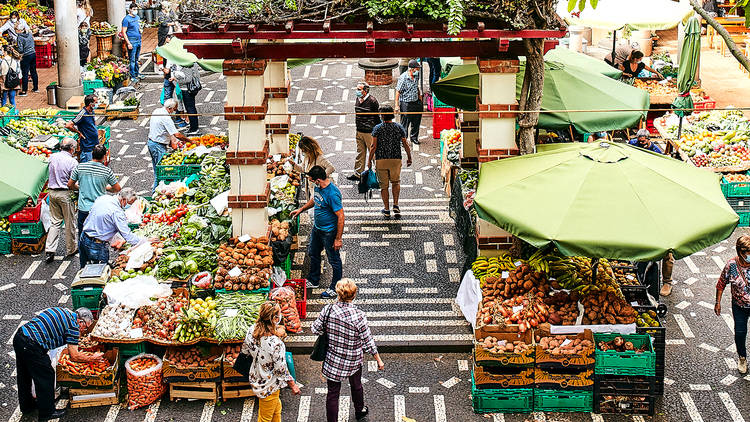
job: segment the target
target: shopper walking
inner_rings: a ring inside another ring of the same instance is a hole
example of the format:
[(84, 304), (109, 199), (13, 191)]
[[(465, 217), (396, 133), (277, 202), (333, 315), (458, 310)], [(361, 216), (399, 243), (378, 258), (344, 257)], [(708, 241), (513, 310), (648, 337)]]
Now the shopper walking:
[(400, 218), (400, 209), (398, 204), (400, 192), (400, 178), (402, 163), (402, 145), (407, 155), (407, 166), (411, 166), (412, 162), (411, 150), (406, 138), (406, 133), (403, 127), (397, 123), (393, 122), (394, 112), (391, 106), (386, 105), (380, 108), (381, 116), (383, 122), (375, 126), (372, 133), (372, 142), (368, 167), (372, 168), (373, 161), (376, 161), (376, 173), (380, 186), (381, 196), (384, 206), (381, 212), (386, 218), (390, 216), (388, 187), (390, 183), (393, 197), (393, 210), (395, 217)]
[(29, 77), (32, 81), (32, 92), (38, 92), (38, 75), (36, 65), (36, 59), (35, 42), (30, 29), (24, 29), (17, 25), (16, 27), (18, 35), (17, 42), (18, 51), (23, 55), (20, 63), (22, 79), (20, 96), (27, 96)]
[(22, 18), (20, 18), (18, 10), (13, 10), (10, 14), (9, 18), (0, 28), (0, 35), (6, 35), (8, 42), (13, 46), (16, 42), (17, 36), (18, 36), (16, 27), (19, 27), (25, 30), (27, 29), (30, 30), (28, 23)]
[[(84, 354), (78, 350), (79, 337), (90, 332), (94, 325), (93, 315), (88, 308), (79, 308), (74, 312), (64, 307), (54, 307), (43, 310), (18, 329), (13, 337), (13, 345), (17, 370), (17, 384), (19, 407), (22, 414), (29, 414), (38, 408), (38, 421), (43, 422), (57, 419), (66, 414), (65, 409), (56, 410), (54, 397), (55, 389), (55, 373), (48, 352), (66, 345), (71, 360), (78, 362), (93, 362), (102, 359), (103, 353)], [(32, 396), (32, 381), (36, 395)]]
[(59, 237), (64, 225), (65, 236), (66, 256), (71, 256), (78, 251), (76, 238), (77, 230), (75, 215), (75, 209), (68, 183), (78, 163), (73, 155), (76, 148), (76, 141), (70, 138), (64, 138), (61, 144), (61, 151), (52, 155), (49, 160), (49, 177), (48, 184), (49, 192), (50, 226), (45, 246), (46, 256), (46, 262), (51, 263), (54, 259), (58, 247)]
[(311, 332), (318, 334), (328, 333), (328, 347), (325, 359), (322, 365), (322, 373), (327, 381), (326, 414), (328, 422), (336, 422), (338, 419), (341, 382), (348, 378), (351, 390), (351, 395), (357, 420), (364, 418), (368, 413), (368, 408), (364, 402), (364, 393), (361, 378), (364, 359), (364, 352), (371, 354), (377, 362), (379, 370), (383, 370), (384, 364), (380, 357), (364, 312), (352, 304), (358, 289), (354, 281), (347, 278), (339, 281), (335, 286), (338, 297), (338, 301), (332, 304), (326, 305), (312, 325)]
[(92, 160), (92, 152), (95, 146), (99, 145), (99, 136), (97, 127), (94, 116), (94, 111), (97, 105), (97, 96), (93, 94), (89, 94), (84, 99), (84, 106), (73, 119), (65, 124), (65, 128), (78, 134), (79, 136), (80, 153), (79, 162), (84, 163)]
[(156, 176), (156, 167), (166, 153), (168, 146), (175, 149), (179, 148), (179, 140), (186, 142), (190, 140), (178, 131), (173, 121), (171, 116), (177, 108), (177, 101), (174, 99), (169, 99), (164, 102), (164, 107), (155, 110), (152, 114), (150, 122), (148, 140), (147, 145), (152, 161), (154, 172), (154, 180), (152, 192), (156, 189), (158, 182)]
[(92, 152), (92, 160), (84, 163), (78, 164), (72, 172), (67, 183), (68, 188), (72, 190), (78, 190), (78, 209), (77, 226), (81, 231), (95, 201), (100, 197), (106, 195), (106, 192), (116, 193), (120, 191), (121, 187), (113, 171), (108, 166), (108, 152), (104, 145), (96, 145)]
[(408, 65), (408, 71), (404, 72), (398, 79), (395, 97), (396, 110), (406, 114), (401, 114), (401, 123), (412, 143), (413, 144), (419, 144), (419, 133), (423, 108), (418, 79), (420, 65), (417, 61), (412, 59)]
[(294, 394), (299, 394), (300, 390), (290, 373), (286, 361), (286, 351), (284, 343), (276, 334), (276, 330), (281, 318), (281, 307), (275, 302), (265, 302), (260, 306), (258, 320), (250, 329), (241, 348), (241, 353), (248, 355), (253, 358), (249, 373), (249, 382), (252, 390), (259, 400), (258, 422), (281, 422), (282, 403), (279, 396), (281, 388), (289, 386)]
[(9, 44), (3, 47), (3, 56), (0, 60), (0, 75), (2, 75), (2, 84), (0, 85), (0, 89), (2, 89), (2, 96), (0, 100), (0, 105), (5, 106), (8, 102), (12, 107), (16, 107), (16, 92), (20, 85), (21, 69), (19, 61), (13, 57), (13, 49)]
[(325, 249), (328, 261), (333, 271), (332, 280), (329, 288), (320, 295), (324, 298), (336, 298), (336, 293), (334, 288), (342, 276), (342, 263), (339, 252), (342, 246), (342, 237), (344, 229), (344, 214), (341, 193), (337, 186), (329, 179), (322, 166), (313, 166), (307, 174), (308, 181), (315, 185), (313, 197), (304, 205), (291, 213), (293, 219), (302, 212), (314, 207), (314, 223), (309, 237), (308, 252), (310, 259), (310, 266), (306, 284), (308, 288), (318, 288), (320, 282), (321, 266), (321, 253)]
[(357, 153), (355, 161), (354, 172), (347, 180), (358, 181), (361, 174), (364, 170), (367, 156), (372, 144), (372, 138), (371, 134), (374, 127), (380, 122), (380, 118), (377, 114), (379, 109), (379, 104), (376, 98), (370, 94), (370, 86), (365, 82), (359, 82), (357, 88), (355, 102), (354, 106), (356, 115), (355, 119), (356, 127), (356, 135)]
[(139, 60), (142, 40), (140, 22), (139, 16), (137, 15), (138, 9), (136, 2), (132, 2), (128, 9), (128, 14), (123, 18), (121, 30), (119, 35), (123, 39), (128, 51), (130, 77), (135, 81), (140, 78), (139, 67)]
[(134, 202), (137, 198), (131, 188), (124, 188), (116, 195), (103, 195), (95, 201), (83, 226), (81, 231), (79, 247), (80, 268), (90, 263), (108, 263), (110, 242), (115, 235), (119, 233), (127, 242), (134, 246), (138, 244), (145, 239), (133, 234), (129, 228), (124, 208)]
[(675, 260), (673, 254), (669, 251), (662, 260), (662, 286), (660, 290), (660, 295), (666, 297), (671, 295), (673, 287), (672, 275), (673, 273), (673, 268)]
[(160, 6), (160, 10), (158, 14), (158, 20), (159, 26), (157, 32), (157, 45), (160, 46), (164, 45), (167, 41), (168, 35), (172, 33), (174, 28), (177, 24), (177, 18), (176, 14), (172, 8), (172, 4), (167, 1), (163, 1)]
[[(302, 154), (302, 164), (300, 165), (294, 164), (296, 169), (302, 173), (303, 177), (315, 166), (319, 166), (323, 168), (327, 176), (330, 176), (335, 170), (334, 166), (324, 157), (322, 149), (317, 141), (313, 138), (306, 136), (302, 136), (298, 143), (298, 147)], [(312, 200), (314, 192), (314, 185), (310, 183), (307, 183), (307, 198)]]
[(717, 316), (721, 315), (721, 298), (727, 284), (731, 284), (731, 306), (734, 323), (734, 332), (735, 344), (739, 359), (738, 369), (741, 374), (747, 374), (747, 353), (746, 348), (747, 326), (750, 315), (750, 285), (748, 281), (750, 277), (750, 236), (744, 235), (737, 238), (736, 247), (737, 256), (727, 262), (719, 278), (716, 287), (716, 300), (714, 309)]
[(181, 89), (186, 114), (188, 114), (189, 127), (188, 136), (199, 136), (199, 124), (198, 113), (196, 105), (196, 97), (198, 93), (202, 88), (200, 77), (200, 67), (195, 63), (186, 67), (178, 66), (172, 71)]

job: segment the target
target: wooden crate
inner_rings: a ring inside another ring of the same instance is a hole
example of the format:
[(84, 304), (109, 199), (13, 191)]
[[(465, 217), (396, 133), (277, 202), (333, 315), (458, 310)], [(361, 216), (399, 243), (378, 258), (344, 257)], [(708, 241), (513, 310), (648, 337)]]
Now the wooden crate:
[(255, 396), (251, 388), (249, 383), (245, 382), (222, 382), (221, 387), (221, 396), (223, 400), (231, 399), (236, 398), (244, 398), (251, 397)]
[(70, 388), (69, 392), (70, 396), (69, 405), (70, 408), (79, 408), (116, 405), (119, 401), (119, 382), (116, 382), (112, 389), (105, 390), (99, 389)]
[(56, 376), (57, 384), (61, 386), (68, 387), (72, 389), (87, 390), (109, 390), (116, 386), (119, 375), (119, 349), (113, 349), (105, 353), (105, 358), (109, 361), (110, 365), (106, 371), (99, 375), (95, 376), (75, 375), (68, 372), (60, 365), (56, 365)]
[(106, 109), (106, 116), (107, 120), (122, 119), (128, 119), (137, 120), (139, 116), (139, 110), (136, 108), (135, 110), (129, 111), (114, 109)]
[(66, 103), (66, 110), (80, 110), (83, 106), (84, 100), (84, 96), (72, 96)]
[(169, 396), (172, 401), (182, 398), (187, 399), (207, 400), (218, 401), (219, 397), (219, 392), (218, 383), (212, 382), (205, 382), (181, 383), (169, 383)]
[(221, 380), (222, 370), (223, 350), (217, 346), (212, 346), (205, 349), (210, 361), (208, 365), (201, 367), (194, 367), (188, 368), (176, 366), (171, 359), (173, 353), (180, 349), (178, 347), (172, 348), (168, 348), (163, 360), (163, 368), (162, 370), (165, 383), (170, 383), (174, 382), (178, 383), (207, 382), (209, 383)]

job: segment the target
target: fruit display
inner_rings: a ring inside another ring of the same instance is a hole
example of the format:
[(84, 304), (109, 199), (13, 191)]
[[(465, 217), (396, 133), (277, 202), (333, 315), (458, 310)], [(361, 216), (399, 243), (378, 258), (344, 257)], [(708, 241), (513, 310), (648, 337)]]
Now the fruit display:
[(517, 340), (512, 342), (505, 340), (499, 340), (493, 336), (488, 336), (479, 340), (479, 344), (486, 350), (491, 353), (510, 353), (521, 354), (529, 350), (531, 346), (525, 342)]
[(446, 159), (456, 166), (460, 166), (460, 158), (462, 142), (462, 136), (461, 131), (454, 129), (447, 129), (440, 132), (441, 143), (446, 146), (447, 150)]
[(276, 219), (271, 219), (271, 241), (274, 242), (278, 241), (282, 242), (286, 240), (289, 235), (290, 225), (288, 221), (280, 222)]
[(93, 35), (100, 36), (110, 36), (114, 35), (117, 31), (117, 27), (112, 25), (105, 21), (99, 22), (93, 22), (91, 25), (91, 30)]
[(258, 293), (228, 292), (217, 295), (216, 300), (216, 310), (218, 317), (215, 328), (215, 338), (220, 341), (236, 339), (244, 339), (253, 324), (257, 322), (260, 307), (267, 299), (266, 294)]
[(733, 174), (726, 174), (725, 173), (724, 178), (726, 182), (736, 183), (741, 182), (750, 182), (750, 175), (746, 174), (739, 174), (735, 173)]
[(537, 336), (537, 345), (542, 349), (554, 355), (559, 354), (581, 354), (587, 351), (593, 351), (593, 342), (587, 339), (575, 338), (571, 339), (564, 335), (559, 335), (555, 336), (549, 336), (541, 337)]
[(19, 111), (19, 117), (39, 117), (44, 119), (48, 119), (54, 117), (58, 113), (58, 109), (52, 108), (44, 108), (32, 109), (24, 109)]
[(172, 165), (174, 166), (182, 164), (185, 157), (181, 151), (175, 151), (165, 155), (164, 155), (158, 165), (167, 166)]
[(597, 345), (597, 349), (603, 351), (615, 351), (619, 352), (632, 351), (638, 353), (642, 353), (649, 350), (648, 345), (644, 345), (638, 348), (635, 348), (633, 343), (624, 339), (624, 338), (620, 336), (615, 336), (612, 340), (608, 341), (600, 341)]
[(196, 274), (191, 282), (191, 286), (197, 289), (212, 289), (213, 285), (211, 273), (206, 271)]
[(184, 160), (182, 164), (186, 164), (197, 165), (201, 164), (203, 158), (204, 157), (197, 154), (190, 154), (186, 155)]
[(558, 291), (551, 295), (553, 296), (548, 296), (543, 299), (544, 303), (549, 307), (549, 315), (547, 319), (548, 322), (553, 325), (575, 325), (579, 314), (578, 304), (579, 294), (576, 292), (569, 293), (565, 291)]
[(597, 292), (591, 292), (580, 300), (584, 308), (584, 314), (582, 322), (584, 325), (595, 324), (631, 324), (635, 322), (637, 313), (624, 299), (609, 291), (601, 291)]
[(25, 134), (30, 138), (33, 138), (39, 135), (58, 135), (62, 136), (73, 137), (74, 133), (69, 131), (63, 127), (55, 124), (52, 124), (45, 120), (33, 119), (15, 119), (8, 122), (6, 126), (8, 128), (15, 132), (21, 132)]
[(636, 317), (636, 325), (639, 327), (659, 327), (660, 325), (656, 312), (650, 309), (649, 311), (641, 313)]
[(633, 86), (640, 89), (648, 91), (651, 96), (669, 96), (674, 97), (678, 95), (678, 91), (676, 85), (668, 80), (656, 81), (658, 80), (651, 80), (635, 79)]
[(296, 152), (297, 145), (302, 136), (301, 134), (297, 133), (291, 133), (288, 135), (289, 143), (289, 149), (290, 153), (294, 154), (295, 150)]
[(3, 232), (10, 232), (11, 228), (9, 220), (5, 217), (0, 217), (0, 231)]
[(48, 158), (53, 152), (47, 148), (43, 146), (31, 146), (29, 147), (23, 147), (19, 148), (20, 151), (25, 153), (29, 155), (44, 158)]
[(147, 224), (145, 223), (153, 222), (170, 225), (176, 223), (180, 224), (183, 216), (187, 215), (189, 210), (187, 205), (183, 204), (172, 209), (163, 211), (156, 214), (144, 214), (142, 218), (142, 223)]
[(478, 256), (472, 265), (472, 272), (476, 278), (480, 280), (486, 276), (500, 277), (502, 271), (507, 271), (514, 270), (516, 267), (511, 257), (508, 254), (504, 254), (499, 257), (494, 257)]
[(180, 295), (176, 295), (166, 298), (160, 298), (152, 305), (139, 308), (133, 319), (132, 328), (141, 328), (143, 331), (143, 337), (153, 339), (158, 341), (167, 342), (171, 340), (177, 327), (180, 312), (187, 304), (187, 298)]
[(584, 295), (590, 292), (605, 291), (621, 296), (618, 284), (616, 283), (614, 272), (608, 260), (604, 259), (598, 260), (595, 283), (591, 283), (592, 277), (592, 259), (584, 257), (569, 257), (550, 263), (551, 274), (556, 280), (552, 282), (552, 287), (572, 290)]
[[(95, 377), (104, 374), (113, 365), (103, 358), (94, 361), (86, 362), (78, 362), (72, 360), (68, 352), (67, 347), (60, 352), (57, 365), (70, 375)], [(79, 352), (86, 356), (91, 357), (94, 355), (90, 352)]]
[(205, 367), (219, 359), (220, 356), (205, 353), (199, 348), (190, 348), (184, 349), (170, 348), (163, 359), (170, 364), (170, 365), (180, 369), (199, 368)]
[(228, 144), (228, 138), (225, 136), (220, 136), (212, 134), (208, 134), (197, 137), (188, 138), (189, 140), (184, 146), (184, 150), (188, 151), (202, 145), (209, 148), (212, 147), (218, 147), (225, 148)]
[(612, 266), (612, 267), (616, 282), (620, 285), (640, 285), (634, 270), (630, 268), (623, 266)]
[(136, 311), (123, 305), (107, 305), (101, 312), (98, 320), (92, 332), (92, 336), (106, 338), (129, 338), (132, 320)]
[(0, 16), (8, 17), (14, 10), (18, 12), (20, 18), (24, 19), (31, 28), (33, 33), (36, 34), (43, 28), (48, 28), (53, 32), (55, 28), (55, 18), (52, 9), (32, 3), (30, 3), (25, 0), (21, 0), (16, 2), (8, 2), (0, 8)]
[(182, 309), (182, 314), (176, 329), (172, 337), (172, 339), (182, 343), (191, 341), (200, 337), (212, 337), (214, 329), (217, 319), (216, 304), (213, 298), (209, 297), (204, 300), (200, 298), (196, 299), (190, 299), (189, 306)]

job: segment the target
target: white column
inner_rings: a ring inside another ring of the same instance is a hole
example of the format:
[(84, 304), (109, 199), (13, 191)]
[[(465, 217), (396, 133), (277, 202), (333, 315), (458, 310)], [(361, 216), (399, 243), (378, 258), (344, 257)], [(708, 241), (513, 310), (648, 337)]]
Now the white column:
[(57, 99), (58, 106), (64, 107), (67, 101), (72, 97), (83, 93), (81, 82), (78, 36), (77, 20), (76, 13), (76, 0), (55, 0), (54, 3), (56, 27), (56, 37), (58, 60), (58, 76)]
[[(120, 29), (123, 20), (126, 14), (126, 6), (131, 3), (123, 0), (106, 0), (107, 4), (107, 9), (108, 23)], [(113, 54), (119, 56), (123, 56), (122, 51), (120, 38), (116, 36), (113, 39)]]

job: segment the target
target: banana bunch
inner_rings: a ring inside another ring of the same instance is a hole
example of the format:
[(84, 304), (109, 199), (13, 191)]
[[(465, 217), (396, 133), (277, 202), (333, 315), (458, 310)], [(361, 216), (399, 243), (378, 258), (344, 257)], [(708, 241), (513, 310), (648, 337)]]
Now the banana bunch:
[(593, 292), (607, 291), (612, 292), (619, 297), (623, 297), (617, 283), (610, 263), (605, 259), (600, 259), (597, 268), (597, 274), (596, 279), (592, 284), (592, 262), (589, 258), (583, 257), (572, 257), (570, 258), (558, 258), (558, 260), (550, 263), (551, 276), (554, 277), (561, 288), (577, 292), (583, 295)]
[(547, 255), (543, 253), (541, 249), (540, 249), (530, 256), (528, 260), (528, 264), (534, 272), (541, 272), (549, 275), (550, 269), (549, 261), (552, 260), (557, 259), (557, 257), (553, 255)]
[(506, 271), (515, 269), (515, 265), (511, 257), (506, 254), (499, 257), (493, 257), (479, 256), (472, 265), (472, 272), (477, 279), (481, 279), (486, 276), (500, 276), (502, 271)]

